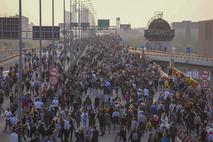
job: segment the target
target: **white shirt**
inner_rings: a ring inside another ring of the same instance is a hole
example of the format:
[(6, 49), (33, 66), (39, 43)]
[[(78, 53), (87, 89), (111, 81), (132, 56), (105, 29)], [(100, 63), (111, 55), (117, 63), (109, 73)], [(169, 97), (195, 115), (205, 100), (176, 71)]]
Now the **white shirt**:
[(120, 113), (117, 111), (116, 111), (112, 113), (112, 117), (114, 118), (115, 117), (120, 117)]
[(12, 116), (12, 115), (11, 111), (7, 111), (5, 112), (6, 120), (10, 120)]
[(143, 94), (143, 90), (140, 88), (138, 89), (137, 90), (137, 95), (140, 96)]
[(17, 116), (13, 116), (12, 118), (11, 116), (10, 122), (12, 125), (16, 125), (18, 121), (17, 118)]
[(37, 102), (34, 102), (34, 105), (36, 109), (41, 109), (43, 105), (43, 102), (39, 101), (35, 101)]
[(176, 105), (172, 103), (171, 105), (170, 103), (169, 110), (172, 112), (173, 111), (176, 106)]
[(64, 128), (65, 130), (69, 130), (70, 128), (70, 124), (68, 120), (64, 120)]
[(52, 102), (52, 104), (54, 107), (58, 107), (59, 105), (59, 101), (56, 99), (55, 98)]
[(11, 133), (9, 137), (10, 141), (11, 142), (18, 142), (18, 137), (17, 133), (13, 132), (14, 133)]
[(146, 88), (144, 88), (144, 96), (148, 96), (149, 94), (149, 90)]
[(164, 100), (168, 98), (167, 97), (169, 96), (169, 91), (167, 90), (165, 91), (164, 92)]

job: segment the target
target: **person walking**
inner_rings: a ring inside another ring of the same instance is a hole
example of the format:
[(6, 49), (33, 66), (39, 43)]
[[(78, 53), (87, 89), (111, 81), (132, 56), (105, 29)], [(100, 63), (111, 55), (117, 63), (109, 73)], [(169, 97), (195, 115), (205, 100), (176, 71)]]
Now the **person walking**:
[(8, 108), (5, 113), (5, 118), (6, 116), (5, 122), (5, 126), (4, 131), (7, 131), (8, 127), (9, 127), (10, 130), (10, 120), (12, 116), (12, 113), (9, 108)]
[(173, 122), (172, 122), (170, 127), (169, 130), (169, 134), (172, 141), (170, 142), (175, 142), (175, 140), (177, 133), (177, 128), (175, 123)]
[(132, 142), (139, 142), (139, 134), (136, 128), (134, 128), (131, 132), (128, 140)]
[(98, 137), (99, 139), (99, 132), (96, 128), (95, 126), (94, 128), (91, 140), (91, 142), (99, 142)]
[(18, 142), (18, 135), (15, 129), (15, 127), (13, 127), (12, 130), (12, 132), (9, 137), (10, 142)]

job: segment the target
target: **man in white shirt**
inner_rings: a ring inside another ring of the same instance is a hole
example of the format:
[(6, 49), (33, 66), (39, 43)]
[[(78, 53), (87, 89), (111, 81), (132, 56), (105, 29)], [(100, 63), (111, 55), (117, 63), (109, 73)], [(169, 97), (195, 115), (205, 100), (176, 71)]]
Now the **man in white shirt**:
[(18, 142), (18, 135), (15, 131), (14, 129), (13, 131), (10, 135), (9, 138), (10, 142)]
[(144, 88), (144, 97), (148, 97), (149, 95), (149, 90), (146, 88)]
[(10, 127), (10, 120), (12, 116), (12, 113), (9, 108), (8, 108), (5, 113), (5, 118), (6, 116), (5, 123), (5, 129), (3, 130), (7, 131), (7, 128)]

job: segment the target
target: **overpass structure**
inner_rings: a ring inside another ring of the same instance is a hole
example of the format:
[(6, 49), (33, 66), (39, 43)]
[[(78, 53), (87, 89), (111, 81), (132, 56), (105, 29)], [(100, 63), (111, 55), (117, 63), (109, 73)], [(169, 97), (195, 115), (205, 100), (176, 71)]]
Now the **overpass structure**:
[(197, 66), (201, 66), (205, 68), (207, 68), (205, 67), (212, 68), (213, 71), (213, 58), (203, 56), (194, 54), (175, 53), (171, 52), (166, 52), (154, 50), (145, 50), (138, 48), (132, 48), (131, 50), (135, 52), (142, 53), (140, 54), (144, 53), (146, 56), (147, 57), (151, 59), (151, 60), (165, 62), (171, 62), (171, 60), (174, 60), (174, 63), (177, 64), (184, 64)]
[[(139, 48), (130, 48), (130, 51), (136, 53), (146, 56), (146, 58), (147, 58), (154, 61), (159, 64), (163, 67), (166, 68), (169, 66), (174, 66), (179, 69), (183, 71), (187, 71), (191, 70), (192, 71), (196, 70), (197, 72), (208, 71), (209, 73), (209, 82), (210, 80), (209, 86), (213, 86), (213, 58), (199, 55), (193, 54), (176, 53), (172, 52), (168, 52), (153, 50), (146, 50)], [(199, 74), (198, 75), (199, 77)]]

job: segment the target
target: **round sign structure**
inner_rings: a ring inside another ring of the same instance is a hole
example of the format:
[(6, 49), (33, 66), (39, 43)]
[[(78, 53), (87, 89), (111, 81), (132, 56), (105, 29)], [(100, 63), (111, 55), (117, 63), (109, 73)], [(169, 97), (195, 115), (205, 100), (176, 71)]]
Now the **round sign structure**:
[(209, 72), (205, 70), (203, 70), (202, 72), (201, 70), (200, 77), (204, 80), (206, 80), (209, 76)]

